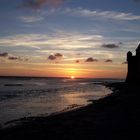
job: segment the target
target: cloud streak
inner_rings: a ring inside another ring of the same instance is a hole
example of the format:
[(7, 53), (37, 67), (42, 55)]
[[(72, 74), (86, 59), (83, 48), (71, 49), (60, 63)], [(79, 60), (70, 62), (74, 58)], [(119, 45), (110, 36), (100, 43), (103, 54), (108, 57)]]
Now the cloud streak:
[(20, 19), (20, 20), (26, 23), (30, 23), (37, 22), (44, 20), (44, 17), (38, 16), (22, 16), (18, 18)]
[(49, 34), (22, 34), (4, 37), (0, 38), (0, 46), (13, 47), (24, 47), (38, 49), (45, 48), (50, 50), (61, 49), (65, 50), (76, 49), (80, 49), (93, 48), (102, 44), (103, 37), (101, 35), (97, 35), (83, 34), (72, 32), (67, 33), (65, 32), (55, 32), (57, 33)]
[(136, 15), (132, 13), (120, 12), (113, 11), (109, 11), (93, 10), (81, 8), (66, 8), (62, 9), (60, 8), (56, 8), (58, 9), (53, 9), (53, 11), (51, 10), (46, 12), (48, 12), (48, 15), (60, 13), (59, 14), (73, 15), (72, 16), (84, 17), (92, 19), (95, 18), (100, 18), (109, 19), (121, 21), (122, 20), (127, 21), (136, 20), (140, 20), (140, 15)]

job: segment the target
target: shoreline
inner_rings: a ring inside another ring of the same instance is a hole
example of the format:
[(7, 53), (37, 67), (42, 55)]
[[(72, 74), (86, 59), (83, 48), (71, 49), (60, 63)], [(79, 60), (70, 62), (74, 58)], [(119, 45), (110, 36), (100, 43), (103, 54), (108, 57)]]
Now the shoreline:
[[(95, 82), (97, 83), (84, 83), (84, 85), (89, 86), (92, 88), (93, 86), (93, 90), (91, 89), (84, 90), (82, 89), (81, 91), (81, 85), (80, 83), (77, 89), (74, 85), (73, 87), (74, 91), (74, 94), (70, 94), (73, 92), (69, 91), (71, 92), (68, 91), (72, 88), (67, 86), (66, 91), (61, 88), (59, 89), (63, 91), (61, 92), (66, 92), (71, 93), (69, 94), (73, 96), (71, 97), (68, 93), (65, 97), (65, 94), (61, 93), (63, 94), (59, 95), (61, 98), (61, 95), (63, 99), (59, 100), (63, 103), (59, 104), (59, 101), (58, 104), (59, 105), (64, 105), (58, 109), (56, 105), (55, 107), (55, 104), (53, 108), (49, 110), (47, 107), (47, 105), (40, 113), (39, 109), (37, 113), (32, 114), (32, 110), (30, 108), (31, 114), (30, 112), (28, 113), (21, 114), (20, 116), (16, 116), (16, 114), (14, 118), (12, 115), (12, 118), (8, 117), (7, 121), (4, 117), (6, 116), (7, 118), (6, 113), (5, 116), (1, 114), (2, 118), (1, 116), (0, 128), (4, 128), (9, 126), (12, 125), (12, 126), (15, 125), (21, 121), (18, 120), (22, 120), (26, 118), (45, 117), (54, 115), (67, 112), (72, 110), (77, 109), (81, 107), (84, 107), (96, 100), (103, 98), (108, 95), (112, 92), (109, 88), (105, 87), (106, 86), (102, 84), (104, 83), (99, 83)], [(98, 88), (98, 90), (97, 92), (100, 91), (100, 87), (102, 93), (97, 94), (96, 91), (96, 88)], [(1, 111), (0, 113), (4, 113), (5, 110)], [(18, 113), (18, 109), (17, 112), (15, 109), (15, 114)], [(50, 93), (54, 92), (53, 90), (51, 91), (50, 89)], [(69, 101), (68, 97), (70, 97), (70, 103)], [(77, 95), (79, 96), (75, 96), (75, 92)], [(19, 113), (21, 109), (22, 109), (21, 107), (20, 107)], [(54, 97), (53, 96), (55, 102), (55, 95)], [(65, 102), (68, 100), (69, 103)], [(80, 93), (83, 92), (82, 94)], [(61, 101), (64, 100), (63, 102)], [(46, 102), (41, 102), (44, 103)], [(53, 106), (53, 104), (51, 105)], [(34, 107), (33, 109), (35, 109)], [(41, 107), (40, 109), (42, 109)], [(24, 110), (26, 110), (25, 108)], [(28, 111), (28, 108), (27, 109)]]
[[(0, 138), (9, 140), (10, 139), (16, 139), (37, 138), (44, 139), (42, 138), (53, 139), (82, 139), (112, 139), (129, 138), (137, 134), (138, 128), (140, 125), (139, 119), (140, 115), (139, 105), (140, 105), (138, 97), (140, 97), (139, 92), (140, 88), (135, 86), (129, 86), (124, 83), (119, 83), (107, 84), (106, 82), (105, 86), (111, 89), (113, 93), (104, 98), (98, 100), (86, 106), (65, 112), (60, 113), (52, 115), (45, 117), (35, 117), (23, 118), (19, 120), (21, 122), (15, 126), (11, 126), (10, 128), (2, 129), (0, 132)], [(130, 93), (134, 91), (134, 94)]]

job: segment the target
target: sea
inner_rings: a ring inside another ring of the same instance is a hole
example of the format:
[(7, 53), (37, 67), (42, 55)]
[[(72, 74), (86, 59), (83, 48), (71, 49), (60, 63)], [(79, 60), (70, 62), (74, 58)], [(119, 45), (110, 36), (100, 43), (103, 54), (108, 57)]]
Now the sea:
[(109, 82), (117, 82), (121, 80), (115, 79), (81, 79), (59, 78), (46, 78), (24, 77), (0, 77), (0, 126), (4, 125), (5, 123), (10, 121), (15, 120), (26, 117), (50, 115), (54, 113), (71, 110), (76, 108), (90, 104), (91, 102), (99, 99), (111, 94), (112, 91), (103, 85), (102, 83)]

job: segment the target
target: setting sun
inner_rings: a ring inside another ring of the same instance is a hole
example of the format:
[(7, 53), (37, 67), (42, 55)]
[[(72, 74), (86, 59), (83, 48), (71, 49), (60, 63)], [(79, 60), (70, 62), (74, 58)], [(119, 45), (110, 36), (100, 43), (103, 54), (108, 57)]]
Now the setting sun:
[(69, 78), (74, 79), (75, 79), (75, 76), (72, 76)]

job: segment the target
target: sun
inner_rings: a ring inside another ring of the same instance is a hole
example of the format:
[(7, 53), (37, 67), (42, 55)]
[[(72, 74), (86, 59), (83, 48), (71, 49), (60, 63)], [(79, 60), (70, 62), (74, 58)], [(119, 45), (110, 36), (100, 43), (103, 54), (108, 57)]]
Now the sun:
[(75, 76), (70, 76), (71, 79), (75, 79)]

